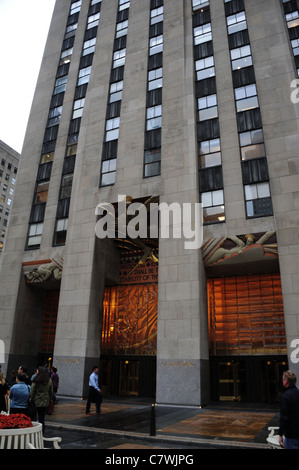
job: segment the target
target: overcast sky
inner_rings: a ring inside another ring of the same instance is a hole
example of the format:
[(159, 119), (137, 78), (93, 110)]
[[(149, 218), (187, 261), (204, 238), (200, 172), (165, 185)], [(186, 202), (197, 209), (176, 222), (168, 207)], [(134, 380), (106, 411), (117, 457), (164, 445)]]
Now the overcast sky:
[(43, 53), (55, 3), (55, 0), (0, 0), (0, 59), (1, 63), (0, 86), (1, 93), (0, 132), (0, 139), (15, 150), (21, 152), (27, 124)]

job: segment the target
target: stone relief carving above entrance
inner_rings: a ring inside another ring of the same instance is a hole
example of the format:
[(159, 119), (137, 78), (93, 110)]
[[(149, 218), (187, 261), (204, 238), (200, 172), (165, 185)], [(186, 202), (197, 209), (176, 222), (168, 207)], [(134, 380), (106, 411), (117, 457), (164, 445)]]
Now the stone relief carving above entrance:
[(52, 280), (60, 281), (62, 276), (63, 264), (63, 258), (52, 258), (46, 263), (40, 264), (36, 263), (34, 267), (30, 270), (25, 271), (25, 279), (27, 284), (40, 284)]

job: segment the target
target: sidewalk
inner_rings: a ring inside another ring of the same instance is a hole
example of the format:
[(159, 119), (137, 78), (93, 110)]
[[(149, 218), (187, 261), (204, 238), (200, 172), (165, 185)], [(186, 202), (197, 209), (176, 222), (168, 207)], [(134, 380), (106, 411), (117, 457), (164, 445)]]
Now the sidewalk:
[[(95, 412), (95, 404), (90, 410), (94, 413), (89, 416), (85, 415), (86, 400), (82, 400), (60, 397), (58, 404), (54, 407), (54, 414), (46, 416), (46, 429), (53, 435), (76, 431), (83, 441), (86, 437), (85, 433), (95, 433), (102, 442), (107, 441), (107, 447), (103, 444), (104, 448), (115, 448), (114, 443), (110, 441), (116, 438), (121, 442), (121, 448), (126, 449), (140, 448), (139, 441), (146, 448), (151, 448), (159, 446), (167, 449), (172, 447), (181, 448), (198, 448), (263, 449), (267, 448), (266, 439), (268, 432), (268, 426), (277, 426), (279, 421), (279, 410), (278, 405), (253, 405), (238, 403), (222, 403), (210, 405), (204, 408), (157, 405), (153, 406), (151, 402), (133, 397), (129, 398), (115, 397), (104, 398), (99, 416)], [(84, 448), (83, 442), (77, 442), (78, 448)]]

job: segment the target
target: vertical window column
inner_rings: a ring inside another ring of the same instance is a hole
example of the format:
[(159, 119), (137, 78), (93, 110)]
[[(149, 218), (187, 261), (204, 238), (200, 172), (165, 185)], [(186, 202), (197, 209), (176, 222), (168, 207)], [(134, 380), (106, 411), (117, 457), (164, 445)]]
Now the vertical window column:
[(212, 32), (209, 2), (197, 0), (192, 0), (193, 15), (192, 19), (193, 25), (193, 44), (195, 67), (195, 86), (197, 117), (197, 132), (199, 167), (199, 189), (201, 196), (201, 200), (203, 207), (203, 224), (210, 224), (225, 222), (224, 198), (221, 153), (221, 149), (216, 86), (215, 71), (213, 51)]
[(233, 83), (235, 98), (236, 112), (240, 149), (242, 173), (244, 189), (246, 213), (247, 218), (251, 218), (272, 215), (272, 204), (270, 192), (269, 178), (261, 116), (250, 45), (250, 41), (244, 4), (244, 0), (224, 0), (229, 45), (231, 61)]
[(101, 1), (91, 0), (89, 8), (78, 74), (77, 85), (74, 96), (72, 116), (70, 121), (67, 144), (62, 173), (58, 203), (57, 208), (53, 242), (54, 246), (64, 245), (66, 240), (72, 185), (74, 172), (81, 120), (83, 114), (87, 90), (91, 72), (94, 53), (96, 45), (97, 32), (100, 19)]
[(104, 141), (102, 153), (101, 173), (100, 180), (100, 186), (106, 186), (115, 184), (118, 143), (123, 84), (124, 69), (126, 56), (126, 48), (129, 13), (130, 2), (126, 0), (119, 0), (116, 25), (110, 80), (110, 86), (106, 114), (106, 119)]
[(289, 37), (291, 44), (294, 57), (297, 74), (299, 77), (299, 19), (298, 2), (295, 0), (281, 0), (289, 35)]
[(62, 45), (58, 67), (49, 111), (47, 125), (44, 135), (41, 157), (36, 180), (35, 192), (32, 205), (30, 217), (26, 249), (38, 249), (40, 246), (43, 228), (44, 217), (54, 155), (60, 120), (68, 76), (73, 44), (81, 7), (82, 0), (71, 2), (65, 33), (64, 40)]
[(144, 178), (155, 176), (161, 174), (161, 139), (162, 117), (162, 96), (163, 74), (163, 19), (164, 11), (163, 0), (151, 0), (150, 9), (149, 49), (148, 66), (147, 96), (146, 109), (146, 122), (145, 137), (144, 160)]

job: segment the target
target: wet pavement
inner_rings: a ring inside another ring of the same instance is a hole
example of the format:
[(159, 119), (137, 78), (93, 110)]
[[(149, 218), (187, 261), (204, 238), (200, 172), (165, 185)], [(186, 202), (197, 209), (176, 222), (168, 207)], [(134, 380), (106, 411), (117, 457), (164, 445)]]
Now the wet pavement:
[(165, 450), (169, 449), (174, 451), (192, 449), (235, 449), (260, 450), (267, 449), (266, 439), (269, 426), (278, 426), (279, 418), (279, 405), (252, 405), (237, 403), (225, 403), (213, 404), (203, 408), (178, 406), (154, 405), (149, 401), (132, 397), (128, 398), (114, 397), (105, 398), (102, 404), (100, 416), (96, 414), (95, 409), (91, 408), (92, 414), (87, 416), (85, 412), (86, 401), (82, 400), (60, 397), (52, 415), (47, 415), (45, 437), (51, 437), (58, 436), (62, 438), (60, 445), (62, 449), (103, 449), (110, 451), (146, 450), (151, 452), (155, 449)]

